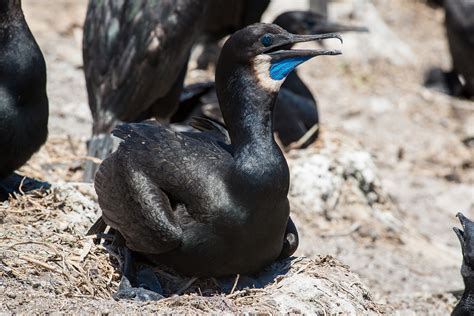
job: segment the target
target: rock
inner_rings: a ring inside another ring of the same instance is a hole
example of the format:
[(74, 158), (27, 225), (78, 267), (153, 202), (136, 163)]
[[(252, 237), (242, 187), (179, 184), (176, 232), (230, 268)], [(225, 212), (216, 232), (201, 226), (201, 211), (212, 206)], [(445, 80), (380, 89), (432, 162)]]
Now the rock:
[[(364, 224), (372, 223), (374, 227), (378, 226), (378, 230), (398, 230), (401, 225), (391, 212), (395, 207), (390, 201), (387, 193), (382, 189), (380, 181), (376, 175), (376, 168), (370, 154), (349, 138), (332, 130), (326, 130), (321, 133), (320, 139), (316, 145), (304, 150), (293, 151), (288, 154), (288, 163), (290, 168), (291, 182), (289, 193), (289, 199), (292, 206), (292, 212), (308, 215), (313, 214), (325, 215), (328, 219), (345, 218), (354, 223)], [(340, 213), (344, 203), (351, 203), (350, 212)]]

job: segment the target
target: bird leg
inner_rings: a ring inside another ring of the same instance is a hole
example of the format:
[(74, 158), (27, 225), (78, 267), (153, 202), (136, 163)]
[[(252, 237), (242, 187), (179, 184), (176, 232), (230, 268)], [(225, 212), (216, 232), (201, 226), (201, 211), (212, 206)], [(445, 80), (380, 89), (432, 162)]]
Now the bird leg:
[(146, 301), (156, 301), (163, 298), (161, 286), (155, 274), (150, 268), (145, 268), (137, 272), (133, 261), (133, 252), (126, 247), (121, 248), (123, 251), (122, 278), (117, 292), (112, 297), (117, 300), (125, 299), (145, 302)]

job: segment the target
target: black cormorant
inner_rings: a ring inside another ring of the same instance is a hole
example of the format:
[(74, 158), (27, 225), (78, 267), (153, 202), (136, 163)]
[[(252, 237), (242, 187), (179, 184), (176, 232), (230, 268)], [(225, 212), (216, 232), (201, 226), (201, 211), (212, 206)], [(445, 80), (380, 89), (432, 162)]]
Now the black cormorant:
[[(0, 5), (0, 148), (0, 180), (7, 178), (17, 169), (27, 162), (30, 158), (46, 141), (48, 132), (48, 100), (46, 90), (46, 67), (44, 58), (27, 24), (22, 11), (20, 0), (1, 0)], [(0, 182), (0, 198), (4, 198), (15, 189), (8, 184)]]
[(457, 216), (459, 219), (463, 229), (453, 228), (460, 242), (463, 258), (461, 270), (461, 274), (465, 285), (465, 289), (461, 299), (451, 314), (454, 316), (463, 316), (474, 315), (474, 222), (471, 221), (462, 214), (458, 212)]
[(434, 68), (429, 71), (425, 80), (425, 85), (429, 87), (450, 95), (470, 98), (474, 97), (474, 13), (474, 0), (458, 0), (454, 1), (436, 1), (444, 6), (445, 14), (445, 25), (452, 61), (452, 71), (445, 72), (438, 68)]
[[(124, 242), (127, 248), (156, 263), (164, 264), (186, 275), (215, 277), (256, 272), (278, 258), (288, 257), (296, 250), (298, 243), (296, 228), (289, 217), (289, 205), (287, 197), (289, 186), (289, 171), (285, 158), (273, 137), (272, 114), (279, 88), (288, 74), (300, 64), (315, 56), (341, 54), (334, 50), (297, 50), (287, 49), (294, 43), (341, 37), (335, 34), (313, 35), (297, 35), (289, 33), (280, 27), (272, 24), (254, 24), (233, 34), (223, 47), (216, 69), (216, 89), (226, 128), (210, 120), (202, 119), (197, 121), (205, 132), (177, 133), (160, 124), (135, 123), (120, 125), (112, 133), (123, 140), (116, 151), (101, 164), (95, 179), (95, 186), (103, 216), (93, 227), (89, 233), (98, 233), (108, 224)], [(127, 291), (122, 285), (119, 296), (144, 296), (139, 288)], [(126, 256), (125, 267), (130, 267), (130, 256)], [(125, 286), (133, 275), (124, 275)], [(138, 284), (132, 279), (131, 286)]]

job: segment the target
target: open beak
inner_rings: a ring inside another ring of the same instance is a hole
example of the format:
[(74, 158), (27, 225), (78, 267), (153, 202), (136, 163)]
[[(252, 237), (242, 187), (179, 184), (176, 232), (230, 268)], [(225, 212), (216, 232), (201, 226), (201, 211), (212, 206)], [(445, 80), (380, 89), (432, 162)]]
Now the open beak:
[(472, 225), (473, 223), (466, 217), (461, 213), (458, 213), (456, 216), (459, 220), (464, 230), (462, 230), (456, 227), (453, 227), (453, 229), (457, 236), (460, 242), (463, 252), (464, 254), (465, 242), (465, 233), (467, 225)]
[(294, 44), (304, 42), (317, 41), (325, 39), (338, 39), (341, 43), (343, 42), (342, 38), (339, 34), (333, 33), (322, 34), (316, 35), (298, 35), (289, 33), (288, 37), (283, 39), (279, 39), (275, 44), (269, 47), (262, 52), (272, 57), (272, 61), (277, 61), (285, 59), (294, 58), (303, 58), (308, 59), (316, 56), (325, 55), (341, 55), (341, 50), (321, 49), (303, 49), (305, 50), (291, 49)]

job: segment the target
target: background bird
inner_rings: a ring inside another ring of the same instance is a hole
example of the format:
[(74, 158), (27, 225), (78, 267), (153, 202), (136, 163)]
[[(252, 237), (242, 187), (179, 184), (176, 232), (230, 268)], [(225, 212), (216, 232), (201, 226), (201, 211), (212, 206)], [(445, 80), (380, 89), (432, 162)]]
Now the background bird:
[[(42, 54), (27, 24), (22, 11), (20, 0), (2, 0), (0, 4), (0, 148), (0, 199), (4, 199), (10, 194), (17, 190), (21, 177), (12, 175), (14, 171), (26, 163), (30, 158), (46, 141), (48, 132), (48, 99), (46, 91), (46, 65)], [(35, 186), (34, 181), (29, 184)], [(30, 189), (25, 186), (24, 191)]]
[(438, 5), (442, 5), (445, 11), (445, 26), (452, 62), (452, 69), (446, 72), (438, 68), (431, 69), (427, 74), (425, 81), (426, 86), (450, 95), (470, 98), (474, 97), (474, 63), (472, 62), (474, 54), (474, 0), (463, 0), (455, 1), (440, 0), (431, 2)]

